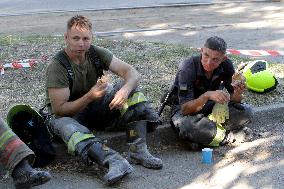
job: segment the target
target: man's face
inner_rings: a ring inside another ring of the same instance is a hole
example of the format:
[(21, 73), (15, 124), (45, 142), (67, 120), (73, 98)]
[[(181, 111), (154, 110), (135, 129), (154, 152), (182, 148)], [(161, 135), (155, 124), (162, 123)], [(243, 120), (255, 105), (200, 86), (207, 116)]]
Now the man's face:
[(91, 31), (85, 28), (82, 28), (78, 26), (73, 26), (72, 28), (65, 33), (65, 35), (64, 35), (68, 50), (75, 54), (80, 55), (85, 53), (90, 47), (92, 40), (92, 35)]
[(206, 47), (201, 48), (202, 54), (201, 62), (203, 67), (206, 72), (211, 72), (215, 70), (226, 58), (225, 54), (222, 54), (224, 53), (218, 51), (212, 50)]

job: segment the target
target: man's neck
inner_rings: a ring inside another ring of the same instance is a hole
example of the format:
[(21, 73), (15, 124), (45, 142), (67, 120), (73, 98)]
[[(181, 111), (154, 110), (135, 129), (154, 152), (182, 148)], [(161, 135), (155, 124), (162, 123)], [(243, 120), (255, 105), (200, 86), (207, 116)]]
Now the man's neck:
[(78, 65), (83, 64), (85, 61), (85, 53), (79, 54), (80, 55), (73, 53), (67, 48), (64, 49), (64, 50), (68, 56), (71, 61)]
[(205, 75), (207, 79), (210, 79), (212, 76), (214, 71), (209, 71), (211, 72), (205, 71)]

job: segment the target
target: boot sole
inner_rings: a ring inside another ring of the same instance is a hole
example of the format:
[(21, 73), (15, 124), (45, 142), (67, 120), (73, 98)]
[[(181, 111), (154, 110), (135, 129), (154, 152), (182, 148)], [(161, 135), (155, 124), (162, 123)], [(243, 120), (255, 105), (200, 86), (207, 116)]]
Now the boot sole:
[(154, 169), (162, 169), (163, 165), (157, 165), (144, 163), (141, 161), (137, 159), (132, 158), (128, 158), (129, 163), (133, 164), (140, 165), (144, 166), (145, 168)]
[(49, 177), (45, 176), (42, 176), (37, 178), (37, 177), (36, 173), (35, 175), (31, 176), (36, 178), (31, 178), (28, 182), (24, 183), (20, 183), (15, 185), (15, 188), (18, 189), (30, 189), (32, 187), (41, 185), (46, 183), (51, 179), (50, 175)]
[(134, 168), (131, 167), (127, 169), (124, 173), (117, 177), (110, 180), (106, 180), (105, 178), (106, 185), (108, 185), (108, 186), (113, 184), (117, 182), (122, 179), (122, 178), (126, 176), (132, 172), (133, 172)]

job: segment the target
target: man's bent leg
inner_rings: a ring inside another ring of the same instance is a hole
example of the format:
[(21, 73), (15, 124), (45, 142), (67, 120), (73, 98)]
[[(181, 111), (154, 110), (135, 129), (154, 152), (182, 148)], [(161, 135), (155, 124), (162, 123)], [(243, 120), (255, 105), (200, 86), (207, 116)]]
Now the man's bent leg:
[[(129, 152), (135, 146), (136, 152), (136, 159), (140, 157), (139, 163), (149, 168), (156, 168), (154, 169), (162, 168), (162, 161), (159, 159), (152, 156), (149, 152), (146, 145), (146, 133), (154, 130), (160, 122), (159, 117), (155, 111), (151, 108), (144, 95), (140, 92), (136, 90), (132, 91), (127, 101), (122, 109), (114, 111), (110, 111), (108, 106), (116, 92), (120, 89), (122, 83), (118, 83), (107, 93), (103, 99), (91, 104), (90, 109), (91, 115), (100, 115), (100, 118), (96, 117), (95, 122), (104, 126), (109, 130), (119, 130), (126, 129), (128, 138), (129, 146), (131, 146)], [(130, 137), (129, 133), (133, 131), (138, 135)], [(129, 157), (133, 157), (134, 152), (133, 151)], [(143, 129), (143, 133), (141, 132)]]
[(229, 112), (230, 112), (229, 116), (229, 120), (224, 123), (223, 126), (226, 130), (233, 130), (240, 129), (244, 127), (250, 123), (253, 115), (252, 107), (251, 106), (247, 104), (230, 102), (229, 105)]
[(135, 121), (137, 122), (132, 122), (127, 125), (127, 140), (129, 147), (128, 157), (130, 162), (140, 164), (144, 166), (144, 167), (156, 169), (161, 169), (163, 165), (161, 159), (157, 158), (150, 154), (147, 147), (146, 143), (147, 123), (146, 121)]
[(217, 124), (210, 120), (206, 117), (203, 116), (205, 115), (200, 114), (192, 116), (183, 116), (180, 111), (177, 111), (172, 117), (172, 122), (174, 126), (178, 131), (179, 132), (179, 136), (183, 139), (185, 139), (195, 143), (212, 146), (219, 146), (219, 145), (224, 139), (226, 135), (226, 131), (222, 126)]
[(136, 90), (129, 98), (125, 107), (121, 111), (122, 116), (120, 125), (126, 125), (126, 130), (127, 140), (129, 147), (128, 157), (130, 162), (140, 164), (147, 168), (158, 169), (162, 168), (163, 164), (162, 165), (162, 160), (151, 155), (146, 144), (146, 136), (147, 132), (154, 131), (160, 123), (159, 116), (152, 108), (142, 93)]
[(133, 168), (126, 159), (122, 157), (119, 153), (111, 149), (107, 146), (106, 145), (99, 142), (94, 142), (86, 151), (90, 159), (96, 162), (100, 165), (107, 167), (108, 167), (109, 171), (108, 172), (104, 177), (104, 182), (105, 180), (106, 184), (110, 185), (116, 182), (125, 176), (133, 171)]
[(95, 161), (99, 164), (109, 168), (108, 173), (104, 176), (104, 180), (105, 180), (107, 184), (112, 184), (117, 181), (124, 176), (133, 171), (133, 169), (126, 159), (125, 159), (115, 151), (111, 149), (105, 145), (101, 143), (101, 141), (90, 132), (89, 129), (82, 125), (74, 119), (67, 117), (63, 117), (61, 118), (52, 120), (50, 124), (51, 130), (57, 135), (62, 138), (63, 141), (67, 144), (69, 153), (75, 155), (79, 155), (82, 160), (87, 164), (91, 161)]
[(0, 162), (3, 167), (10, 172), (14, 182), (16, 188), (28, 188), (46, 183), (48, 181), (52, 178), (51, 177), (48, 172), (41, 171), (37, 171), (30, 166), (30, 163), (33, 163), (35, 157), (33, 152), (23, 143), (3, 121), (0, 117)]
[(253, 132), (250, 128), (246, 127), (251, 121), (253, 114), (252, 108), (251, 106), (247, 104), (230, 102), (229, 105), (229, 110), (230, 114), (229, 119), (223, 124), (222, 124), (225, 129), (229, 131), (224, 142), (224, 144), (228, 143), (241, 142), (249, 141), (251, 140), (253, 136)]

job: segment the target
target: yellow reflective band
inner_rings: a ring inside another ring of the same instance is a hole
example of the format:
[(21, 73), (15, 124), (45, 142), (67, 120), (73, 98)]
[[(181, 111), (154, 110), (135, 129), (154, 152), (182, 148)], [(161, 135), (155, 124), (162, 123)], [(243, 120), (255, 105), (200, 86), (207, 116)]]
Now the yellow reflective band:
[(6, 130), (0, 137), (0, 148), (2, 148), (2, 147), (9, 139), (15, 135), (10, 129)]
[(75, 146), (80, 142), (90, 138), (94, 138), (96, 137), (92, 134), (87, 134), (78, 132), (74, 132), (76, 133), (73, 133), (69, 140), (67, 146), (68, 144), (68, 153), (71, 153), (69, 154), (74, 155), (75, 153)]
[(121, 116), (126, 112), (129, 107), (139, 103), (142, 102), (148, 101), (147, 100), (143, 93), (141, 92), (137, 92), (135, 93), (129, 98), (128, 98), (126, 103), (124, 104), (122, 109), (120, 110)]
[(226, 130), (223, 128), (221, 124), (217, 124), (216, 122), (216, 134), (212, 141), (209, 145), (210, 146), (216, 147), (219, 146), (220, 143), (225, 137)]

